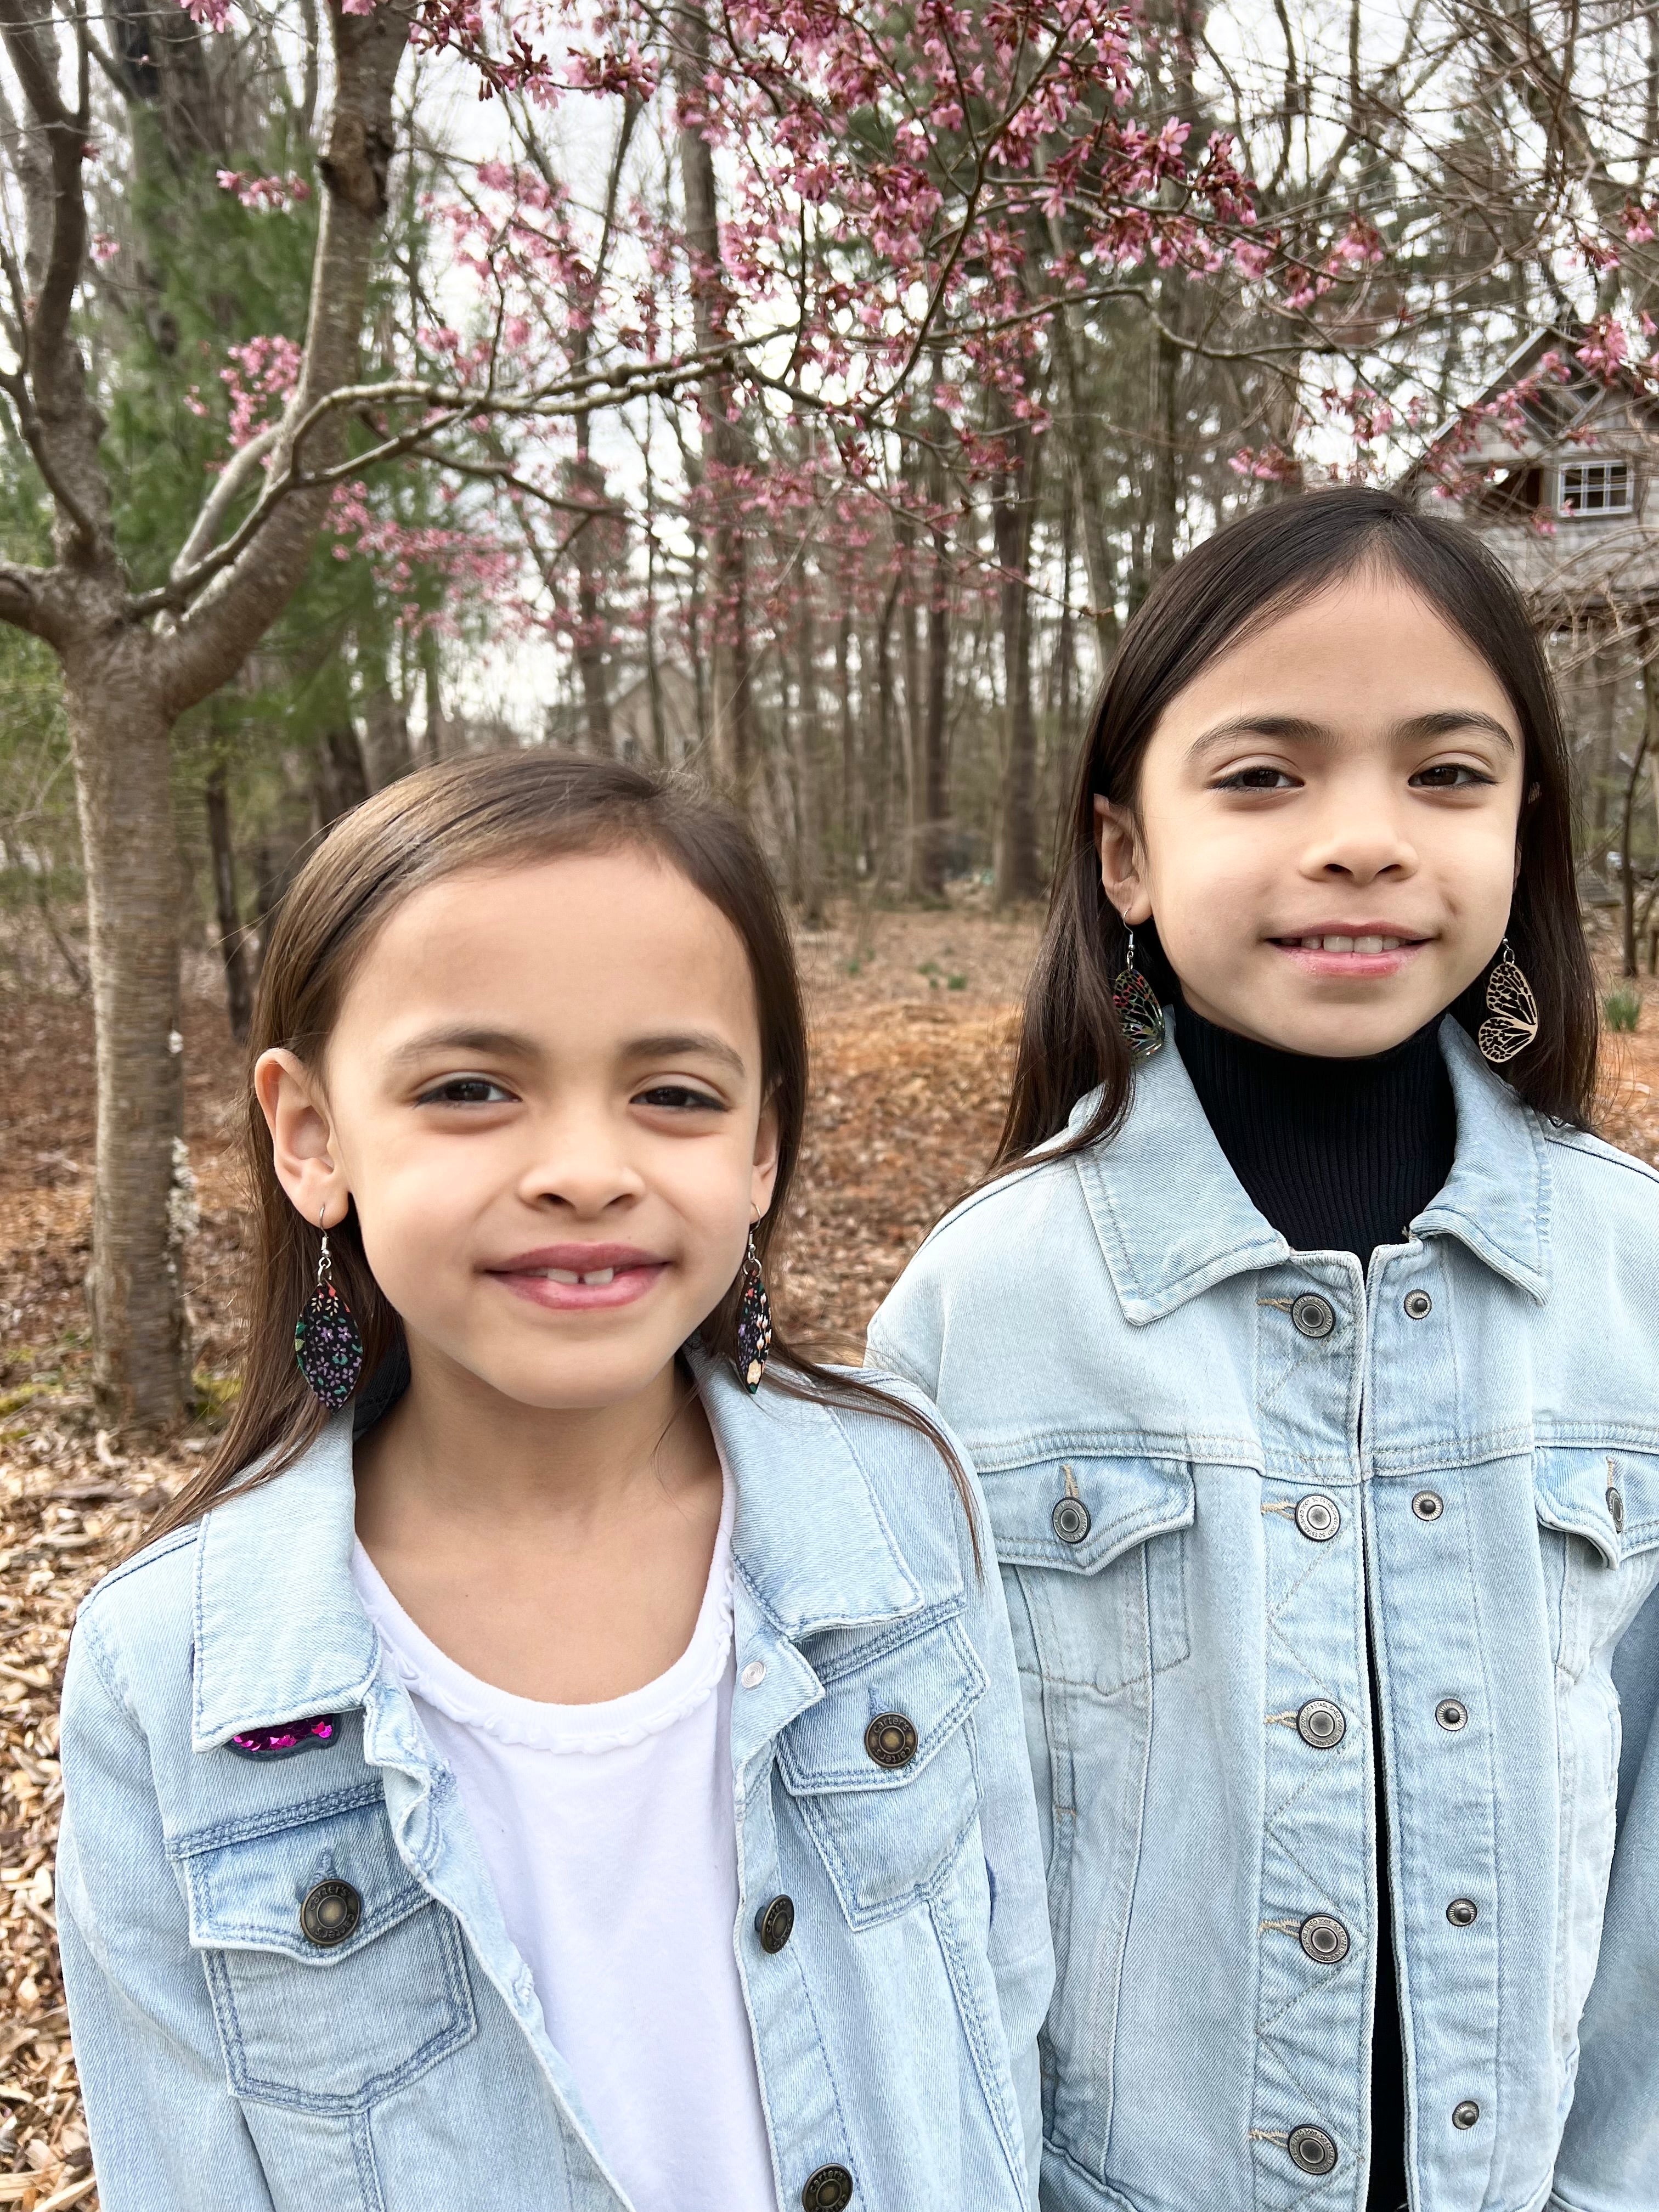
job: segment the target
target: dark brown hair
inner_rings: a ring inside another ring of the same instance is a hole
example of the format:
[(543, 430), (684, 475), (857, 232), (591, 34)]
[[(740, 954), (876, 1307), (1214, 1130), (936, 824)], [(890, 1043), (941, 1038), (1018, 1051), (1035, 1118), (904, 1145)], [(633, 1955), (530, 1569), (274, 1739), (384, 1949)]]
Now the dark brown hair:
[[(1280, 501), (1227, 525), (1164, 574), (1131, 622), (1096, 704), (1060, 828), (1048, 924), (1025, 998), (1013, 1089), (991, 1173), (1005, 1172), (1036, 1146), (1063, 1131), (1077, 1102), (1098, 1088), (1099, 1102), (1059, 1152), (1078, 1152), (1114, 1132), (1129, 1105), (1133, 1066), (1112, 1003), (1112, 981), (1125, 962), (1126, 927), (1103, 890), (1093, 811), (1096, 795), (1133, 810), (1144, 751), (1165, 708), (1206, 665), (1236, 641), (1367, 565), (1393, 572), (1455, 628), (1492, 670), (1515, 708), (1525, 742), (1519, 867), (1507, 934), (1539, 1002), (1538, 1038), (1504, 1073), (1526, 1103), (1562, 1122), (1588, 1127), (1596, 1074), (1597, 1021), (1593, 976), (1579, 916), (1573, 858), (1569, 760), (1554, 690), (1540, 646), (1513, 583), (1468, 530), (1418, 511), (1388, 492), (1343, 488)], [(1150, 925), (1136, 930), (1137, 964), (1166, 1001), (1176, 982)], [(1483, 1012), (1484, 977), (1455, 1001), (1451, 1013), (1473, 1034)]]
[[(270, 930), (251, 1028), (248, 1070), (262, 1052), (281, 1046), (318, 1066), (354, 974), (391, 913), (417, 890), (463, 871), (534, 864), (556, 856), (632, 848), (653, 854), (677, 870), (723, 915), (742, 941), (752, 975), (760, 1034), (763, 1091), (778, 1117), (778, 1164), (771, 1206), (753, 1233), (763, 1261), (775, 1244), (800, 1152), (808, 1090), (807, 1035), (790, 932), (762, 854), (741, 819), (687, 778), (538, 748), (459, 761), (423, 769), (391, 786), (342, 818), (313, 852), (287, 891)], [(294, 1326), (314, 1285), (319, 1235), (295, 1209), (275, 1175), (270, 1138), (250, 1079), (242, 1143), (253, 1206), (243, 1276), (248, 1335), (241, 1390), (212, 1460), (159, 1515), (145, 1541), (197, 1518), (258, 1462), (260, 1481), (292, 1466), (329, 1418), (301, 1376), (294, 1357)], [(854, 1377), (825, 1370), (775, 1329), (768, 1377), (792, 1395), (828, 1398), (888, 1415), (927, 1436), (944, 1456), (968, 1516), (976, 1565), (981, 1553), (966, 1477), (946, 1439), (921, 1413)], [(354, 1206), (330, 1237), (334, 1277), (364, 1340), (363, 1387), (394, 1369), (404, 1352), (402, 1325), (368, 1269)], [(735, 1362), (741, 1270), (697, 1334), (710, 1355)]]

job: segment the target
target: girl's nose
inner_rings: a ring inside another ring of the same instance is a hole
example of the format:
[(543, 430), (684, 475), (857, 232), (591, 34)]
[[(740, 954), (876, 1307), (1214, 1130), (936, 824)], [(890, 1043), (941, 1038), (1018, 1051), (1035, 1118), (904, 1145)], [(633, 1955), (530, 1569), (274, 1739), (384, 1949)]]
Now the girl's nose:
[(557, 1125), (545, 1125), (539, 1130), (537, 1148), (520, 1175), (520, 1194), (527, 1203), (540, 1209), (565, 1206), (581, 1218), (594, 1218), (617, 1203), (635, 1200), (643, 1194), (646, 1182), (619, 1132), (603, 1115), (562, 1116)]
[(1379, 799), (1366, 805), (1344, 809), (1340, 817), (1327, 820), (1304, 849), (1300, 869), (1307, 878), (1328, 881), (1341, 879), (1359, 886), (1381, 879), (1401, 880), (1415, 872), (1419, 863), (1414, 848), (1395, 818), (1387, 801)]

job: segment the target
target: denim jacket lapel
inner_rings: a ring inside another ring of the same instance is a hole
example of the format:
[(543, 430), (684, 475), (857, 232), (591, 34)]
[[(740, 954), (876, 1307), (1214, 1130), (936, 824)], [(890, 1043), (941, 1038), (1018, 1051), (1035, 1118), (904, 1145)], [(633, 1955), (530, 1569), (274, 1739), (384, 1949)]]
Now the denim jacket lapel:
[[(1079, 1157), (1076, 1164), (1096, 1234), (1126, 1319), (1136, 1326), (1155, 1320), (1230, 1276), (1285, 1262), (1291, 1249), (1253, 1206), (1221, 1152), (1172, 1040), (1176, 1014), (1170, 1012), (1171, 1042), (1137, 1069), (1130, 1111), (1116, 1137)], [(1453, 1235), (1490, 1267), (1540, 1302), (1547, 1297), (1550, 1179), (1546, 1141), (1537, 1118), (1488, 1066), (1456, 1020), (1445, 1018), (1439, 1038), (1453, 1088), (1458, 1134), (1452, 1171), (1443, 1191), (1411, 1225), (1417, 1235)], [(1073, 1111), (1072, 1127), (1081, 1127), (1098, 1096), (1091, 1093)]]

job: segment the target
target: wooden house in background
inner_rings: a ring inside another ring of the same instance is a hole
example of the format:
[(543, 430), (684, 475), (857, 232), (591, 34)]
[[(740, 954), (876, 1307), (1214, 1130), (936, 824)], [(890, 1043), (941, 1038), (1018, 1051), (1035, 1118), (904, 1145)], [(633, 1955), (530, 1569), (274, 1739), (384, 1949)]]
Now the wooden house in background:
[[(1473, 445), (1455, 450), (1444, 440), (1401, 479), (1401, 491), (1425, 509), (1450, 514), (1480, 532), (1522, 588), (1547, 642), (1557, 674), (1573, 750), (1583, 859), (1580, 884), (1587, 906), (1623, 908), (1627, 942), (1644, 939), (1650, 969), (1659, 958), (1659, 714), (1650, 711), (1650, 693), (1659, 701), (1659, 400), (1632, 379), (1610, 381), (1586, 372), (1573, 358), (1583, 334), (1546, 331), (1528, 339), (1482, 395), (1483, 402), (1513, 400), (1481, 427)], [(1567, 378), (1537, 373), (1553, 350), (1570, 367)], [(1443, 486), (1449, 471), (1456, 489), (1449, 498)]]

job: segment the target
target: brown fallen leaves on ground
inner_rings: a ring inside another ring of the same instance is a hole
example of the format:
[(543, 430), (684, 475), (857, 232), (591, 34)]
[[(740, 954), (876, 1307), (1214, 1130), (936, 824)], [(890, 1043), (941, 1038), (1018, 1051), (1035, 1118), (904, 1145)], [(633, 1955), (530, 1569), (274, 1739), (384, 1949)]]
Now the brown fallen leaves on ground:
[[(0, 2204), (33, 2212), (97, 2211), (56, 1961), (52, 1866), (61, 1790), (57, 1757), (57, 1698), (76, 1605), (94, 1582), (133, 1547), (166, 1492), (209, 1445), (205, 1429), (185, 1434), (163, 1455), (133, 1455), (94, 1426), (81, 1285), (88, 1237), (92, 1121), (91, 1036), (82, 1002), (0, 994), (9, 1042), (6, 1143), (0, 1150)], [(1030, 917), (1004, 923), (962, 906), (924, 914), (850, 915), (801, 944), (814, 1027), (815, 1094), (788, 1246), (775, 1282), (781, 1316), (821, 1353), (856, 1359), (871, 1312), (923, 1234), (985, 1168), (1001, 1120), (1018, 996), (1036, 937)], [(188, 1286), (201, 1371), (209, 1382), (233, 1369), (237, 1337), (234, 1290), (241, 1235), (232, 1143), (239, 1113), (240, 1056), (226, 1036), (220, 999), (205, 969), (186, 1005), (187, 1127), (202, 1219), (189, 1251)], [(1609, 1041), (1603, 1124), (1613, 1142), (1659, 1161), (1659, 987), (1651, 986), (1639, 1031)]]

